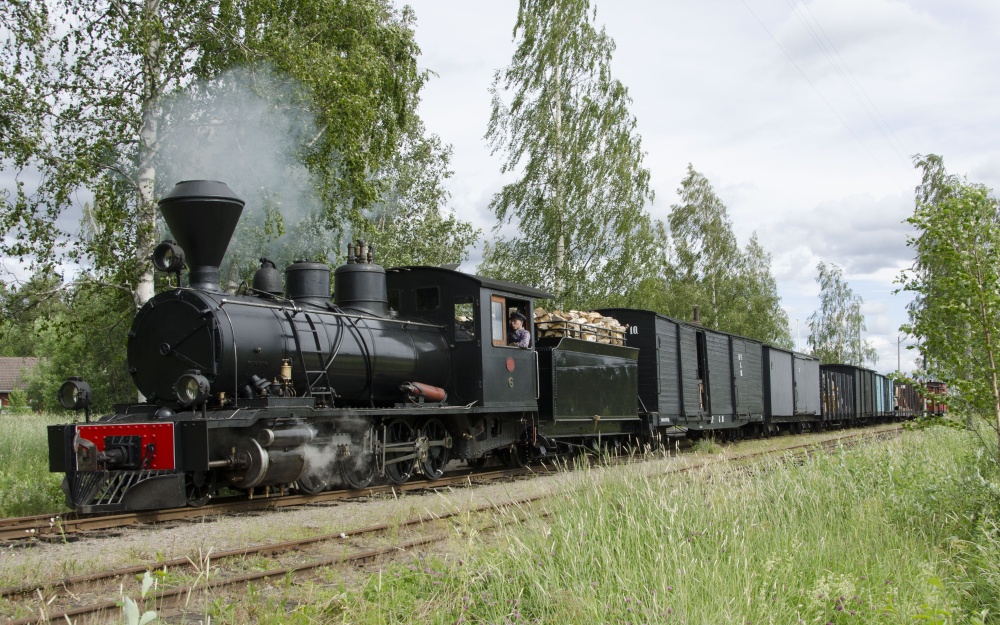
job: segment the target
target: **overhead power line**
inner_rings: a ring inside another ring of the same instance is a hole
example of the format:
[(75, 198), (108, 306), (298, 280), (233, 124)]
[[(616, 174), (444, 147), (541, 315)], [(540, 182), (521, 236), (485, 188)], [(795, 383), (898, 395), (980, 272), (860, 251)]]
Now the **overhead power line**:
[(746, 0), (740, 0), (748, 11), (804, 79), (816, 93), (854, 139), (886, 174), (895, 181), (895, 177), (875, 155), (853, 130), (850, 126), (818, 88), (814, 82), (809, 78), (801, 67), (776, 38), (759, 17), (747, 3)]
[[(902, 162), (908, 165), (909, 161), (897, 137), (845, 60), (807, 3), (801, 0), (787, 0), (789, 5), (810, 36), (834, 68), (845, 85), (864, 110), (869, 118)], [(802, 11), (797, 10), (801, 5)]]

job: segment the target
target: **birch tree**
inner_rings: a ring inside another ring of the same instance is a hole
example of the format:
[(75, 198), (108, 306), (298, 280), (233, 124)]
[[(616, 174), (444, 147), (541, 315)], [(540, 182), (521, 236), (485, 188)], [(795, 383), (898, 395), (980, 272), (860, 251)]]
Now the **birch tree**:
[(377, 262), (385, 266), (424, 265), (436, 266), (458, 264), (467, 259), (469, 250), (482, 232), (461, 220), (447, 207), (450, 195), (443, 183), (452, 175), (450, 164), (452, 150), (435, 135), (428, 135), (422, 122), (414, 117), (397, 154), (383, 172), (385, 189), (380, 199), (366, 211), (357, 234), (378, 249)]
[(776, 281), (771, 270), (772, 255), (761, 245), (755, 232), (742, 253), (737, 279), (740, 296), (731, 305), (735, 312), (734, 323), (729, 325), (728, 331), (760, 340), (775, 346), (791, 349), (794, 345), (790, 331), (787, 313), (783, 310)]
[(635, 119), (628, 110), (631, 100), (625, 86), (612, 76), (610, 64), (615, 45), (603, 28), (596, 27), (596, 12), (587, 0), (522, 0), (513, 32), (516, 48), (510, 66), (496, 72), (491, 92), (493, 96), (492, 113), (486, 135), (494, 154), (503, 153), (502, 172), (519, 178), (503, 187), (489, 205), (499, 222), (495, 230), (499, 238), (486, 247), (481, 272), (553, 290), (559, 304), (581, 306), (599, 302), (609, 305), (630, 298), (655, 271), (655, 231), (644, 206), (653, 199)]
[(817, 266), (818, 274), (817, 278), (820, 288), (820, 308), (808, 318), (810, 333), (807, 342), (812, 354), (823, 363), (850, 364), (863, 367), (867, 364), (874, 365), (877, 361), (877, 353), (870, 341), (861, 340), (862, 332), (867, 329), (861, 308), (865, 300), (855, 293), (844, 279), (842, 270), (838, 265), (820, 262)]
[(685, 318), (689, 317), (692, 305), (698, 305), (702, 313), (702, 323), (709, 327), (753, 338), (783, 347), (793, 347), (786, 314), (782, 308), (776, 281), (771, 271), (771, 256), (753, 233), (745, 249), (740, 249), (727, 208), (715, 192), (709, 180), (689, 164), (687, 175), (678, 190), (680, 202), (672, 206), (669, 220), (674, 246), (674, 266), (668, 273), (669, 307), (668, 314)]
[(909, 322), (901, 329), (916, 337), (925, 356), (927, 376), (948, 383), (950, 407), (960, 407), (985, 420), (995, 429), (1000, 444), (1000, 335), (1000, 207), (993, 191), (987, 187), (946, 173), (940, 156), (916, 156), (915, 163), (924, 173), (922, 184), (917, 187), (914, 214), (907, 220), (918, 232), (907, 240), (915, 255), (913, 266), (899, 277), (900, 288), (917, 296), (909, 311)]
[(736, 274), (740, 261), (740, 250), (726, 206), (717, 195), (708, 179), (697, 171), (689, 163), (686, 177), (678, 190), (680, 202), (671, 206), (669, 222), (676, 251), (678, 268), (678, 280), (684, 283), (697, 283), (708, 301), (693, 302), (703, 305), (703, 321), (709, 328), (724, 329), (732, 320), (723, 319), (729, 301), (736, 297)]
[[(338, 217), (355, 217), (380, 194), (373, 173), (397, 150), (400, 132), (413, 112), (423, 76), (417, 71), (410, 10), (397, 11), (388, 0), (364, 0), (349, 3), (311, 0), (15, 0), (0, 4), (0, 35), (6, 37), (0, 57), (0, 165), (7, 176), (16, 176), (17, 184), (6, 192), (0, 212), (0, 230), (6, 233), (0, 252), (47, 267), (68, 260), (94, 265), (98, 273), (112, 274), (109, 282), (130, 292), (139, 306), (154, 293), (149, 259), (156, 226), (155, 198), (174, 181), (157, 181), (158, 154), (171, 120), (164, 109), (165, 97), (238, 66), (272, 68), (301, 82), (304, 96), (297, 104), (314, 113), (321, 132), (302, 147), (301, 158), (316, 175), (327, 209)], [(91, 237), (77, 240), (70, 217), (88, 195), (92, 198), (84, 215)]]

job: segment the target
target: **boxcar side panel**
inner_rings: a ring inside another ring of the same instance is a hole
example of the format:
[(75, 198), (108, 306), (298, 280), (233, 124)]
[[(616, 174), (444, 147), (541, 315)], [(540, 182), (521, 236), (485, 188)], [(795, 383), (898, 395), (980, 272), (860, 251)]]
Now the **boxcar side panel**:
[(786, 418), (794, 414), (794, 405), (793, 360), (792, 353), (769, 347), (765, 349), (767, 353), (767, 395), (766, 400), (768, 417)]
[(820, 362), (814, 358), (797, 355), (793, 355), (794, 362), (795, 415), (819, 416), (821, 412), (820, 389)]
[(761, 349), (762, 344), (739, 337), (732, 336), (731, 341), (733, 384), (735, 395), (735, 412), (754, 421), (759, 421), (763, 415), (763, 379)]
[(863, 399), (862, 406), (861, 418), (868, 419), (875, 417), (875, 384), (874, 379), (875, 375), (874, 371), (863, 369), (859, 370), (861, 379)]
[(733, 376), (729, 336), (708, 330), (704, 331), (708, 369), (708, 393), (710, 410), (713, 417), (725, 418), (725, 422), (730, 422), (734, 413), (733, 396)]
[(683, 414), (682, 406), (681, 385), (678, 374), (680, 368), (678, 345), (678, 324), (668, 319), (657, 316), (655, 321), (656, 333), (656, 355), (658, 376), (656, 381), (657, 387), (657, 405), (661, 418), (665, 417), (675, 420)]

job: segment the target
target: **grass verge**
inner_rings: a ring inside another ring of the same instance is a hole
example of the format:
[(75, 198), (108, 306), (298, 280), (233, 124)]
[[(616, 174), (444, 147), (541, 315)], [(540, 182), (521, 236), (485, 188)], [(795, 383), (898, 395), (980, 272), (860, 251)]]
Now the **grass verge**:
[(51, 424), (66, 423), (68, 419), (65, 415), (12, 414), (6, 411), (0, 417), (0, 517), (11, 517), (58, 512), (67, 510), (61, 487), (63, 474), (49, 474), (46, 426)]
[(462, 558), (431, 558), (390, 569), (371, 578), (360, 592), (347, 594), (334, 606), (324, 603), (328, 620), (367, 623), (740, 623), (990, 623), (1000, 608), (1000, 541), (992, 512), (997, 509), (996, 475), (988, 473), (971, 436), (955, 429), (934, 428), (906, 434), (902, 440), (829, 455), (816, 454), (799, 464), (772, 463), (751, 477), (707, 472), (695, 479), (646, 476), (636, 469), (590, 472), (584, 489), (550, 503), (550, 517), (519, 523), (512, 516), (501, 519), (511, 525), (492, 542), (475, 541)]

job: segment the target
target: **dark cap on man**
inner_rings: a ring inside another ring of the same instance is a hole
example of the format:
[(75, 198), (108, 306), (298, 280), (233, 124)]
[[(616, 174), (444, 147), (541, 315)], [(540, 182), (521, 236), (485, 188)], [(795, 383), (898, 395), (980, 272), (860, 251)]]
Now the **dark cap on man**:
[(522, 322), (526, 322), (526, 318), (522, 313), (518, 312), (515, 312), (510, 315), (509, 320), (512, 321), (515, 319), (518, 319), (522, 321)]

